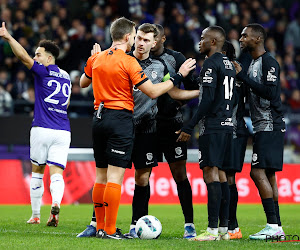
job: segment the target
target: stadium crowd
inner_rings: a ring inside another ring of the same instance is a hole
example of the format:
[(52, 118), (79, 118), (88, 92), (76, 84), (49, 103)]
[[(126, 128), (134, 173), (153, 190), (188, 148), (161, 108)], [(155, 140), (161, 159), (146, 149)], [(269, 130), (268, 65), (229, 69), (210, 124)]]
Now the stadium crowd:
[[(239, 40), (242, 28), (249, 23), (257, 22), (263, 25), (267, 32), (266, 49), (277, 59), (281, 67), (281, 84), (282, 90), (281, 97), (287, 113), (296, 114), (300, 112), (300, 82), (299, 78), (300, 68), (300, 20), (300, 2), (295, 0), (268, 0), (264, 1), (254, 0), (236, 1), (196, 0), (179, 1), (139, 0), (118, 1), (110, 0), (74, 1), (62, 0), (2, 0), (0, 7), (1, 13), (0, 20), (5, 21), (7, 29), (33, 58), (37, 43), (42, 39), (50, 39), (55, 41), (61, 49), (57, 64), (66, 70), (70, 74), (73, 86), (69, 113), (72, 117), (91, 115), (93, 111), (91, 103), (93, 99), (92, 89), (82, 90), (79, 86), (79, 78), (83, 70), (84, 64), (90, 55), (90, 49), (95, 42), (99, 43), (103, 49), (108, 48), (111, 43), (109, 32), (110, 23), (117, 17), (122, 16), (128, 17), (139, 25), (146, 22), (160, 24), (164, 26), (167, 38), (166, 47), (182, 52), (187, 58), (192, 57), (197, 59), (196, 74), (200, 72), (203, 59), (199, 53), (198, 45), (202, 31), (209, 25), (221, 25), (225, 30), (229, 40), (233, 43), (238, 57), (240, 53)], [(31, 75), (14, 56), (8, 44), (1, 40), (0, 45), (0, 116), (22, 113), (32, 114), (34, 100), (33, 79)], [(185, 119), (190, 119), (197, 105), (197, 100), (192, 100), (185, 107)], [(296, 127), (291, 128), (297, 131)]]

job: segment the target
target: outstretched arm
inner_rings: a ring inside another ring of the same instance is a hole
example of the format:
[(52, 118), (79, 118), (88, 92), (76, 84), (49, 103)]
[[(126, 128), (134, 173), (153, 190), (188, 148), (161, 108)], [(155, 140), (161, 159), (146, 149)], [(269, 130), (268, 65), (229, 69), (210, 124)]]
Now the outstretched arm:
[(172, 99), (179, 100), (188, 100), (193, 99), (199, 97), (199, 90), (184, 90), (180, 89), (175, 86), (170, 90), (169, 89), (168, 93)]
[(2, 26), (0, 29), (0, 37), (1, 37), (8, 42), (13, 52), (18, 59), (29, 69), (31, 69), (34, 63), (34, 60), (30, 57), (25, 49), (9, 34), (5, 26), (5, 22), (2, 22)]

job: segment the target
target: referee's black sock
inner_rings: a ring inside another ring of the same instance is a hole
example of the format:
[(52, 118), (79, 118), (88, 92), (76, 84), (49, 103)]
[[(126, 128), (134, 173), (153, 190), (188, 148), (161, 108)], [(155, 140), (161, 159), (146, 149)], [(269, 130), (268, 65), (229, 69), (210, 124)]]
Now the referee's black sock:
[(208, 199), (207, 207), (208, 211), (208, 223), (209, 221), (208, 227), (213, 228), (218, 228), (218, 219), (219, 215), (220, 207), (222, 192), (220, 182), (213, 182), (208, 184), (207, 183)]
[(229, 215), (228, 229), (231, 230), (233, 230), (238, 227), (238, 222), (236, 217), (237, 209), (238, 197), (238, 193), (237, 189), (236, 184), (232, 184), (234, 185), (229, 185), (230, 195)]
[(219, 185), (221, 185), (222, 195), (220, 207), (219, 218), (220, 222), (219, 223), (219, 227), (228, 227), (229, 208), (230, 197), (230, 193), (229, 189), (228, 182), (223, 182)]
[(183, 213), (185, 218), (185, 223), (193, 223), (193, 210), (192, 195), (192, 191), (189, 180), (188, 179), (184, 179), (186, 180), (177, 183), (177, 187), (178, 195)]
[(267, 223), (270, 224), (276, 224), (278, 223), (275, 211), (275, 207), (274, 203), (273, 198), (269, 198), (265, 199), (262, 199), (262, 203), (267, 219)]
[(278, 201), (274, 201), (275, 211), (277, 219), (278, 225), (279, 226), (281, 226), (281, 224), (282, 226), (280, 217), (279, 206)]
[(145, 215), (145, 205), (147, 198), (147, 194), (148, 186), (141, 186), (135, 185), (134, 196), (133, 195), (132, 206), (132, 220), (131, 224), (134, 225), (135, 225), (138, 219)]

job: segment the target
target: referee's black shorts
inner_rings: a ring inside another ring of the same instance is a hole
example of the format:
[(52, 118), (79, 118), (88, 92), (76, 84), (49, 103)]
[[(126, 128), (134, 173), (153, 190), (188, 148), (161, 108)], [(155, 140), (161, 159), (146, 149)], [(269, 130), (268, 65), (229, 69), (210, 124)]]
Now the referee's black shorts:
[(133, 115), (131, 111), (127, 110), (120, 110), (106, 109), (104, 108), (100, 119), (95, 116), (93, 118), (92, 134), (93, 140), (93, 145), (94, 155), (96, 163), (96, 168), (107, 168), (109, 163), (111, 165), (124, 168), (128, 168), (131, 157), (133, 146), (134, 132)]
[(176, 142), (179, 136), (180, 135), (174, 133), (179, 130), (183, 127), (183, 123), (179, 122), (174, 119), (174, 120), (163, 121), (157, 120), (157, 130), (158, 152), (158, 161), (163, 161), (163, 153), (168, 163), (172, 163), (184, 160), (187, 160), (187, 146), (186, 142)]
[(253, 153), (252, 158), (251, 167), (254, 168), (268, 169), (272, 171), (282, 171), (283, 165), (284, 138), (285, 132), (279, 131), (261, 131), (263, 132), (258, 132), (254, 134), (253, 139)]

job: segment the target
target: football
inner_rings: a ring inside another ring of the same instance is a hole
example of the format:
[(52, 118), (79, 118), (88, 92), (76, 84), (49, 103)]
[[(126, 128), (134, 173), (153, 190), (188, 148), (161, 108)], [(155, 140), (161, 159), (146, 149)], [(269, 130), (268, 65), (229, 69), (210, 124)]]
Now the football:
[(150, 215), (147, 215), (142, 217), (137, 221), (135, 229), (137, 231), (136, 232), (140, 239), (157, 239), (160, 235), (162, 231), (162, 226), (160, 221), (154, 216)]

